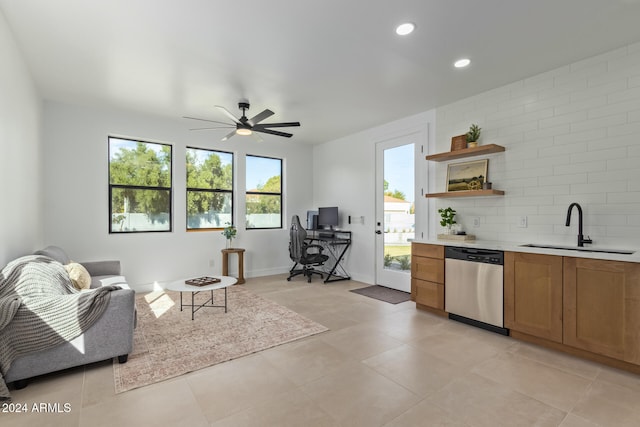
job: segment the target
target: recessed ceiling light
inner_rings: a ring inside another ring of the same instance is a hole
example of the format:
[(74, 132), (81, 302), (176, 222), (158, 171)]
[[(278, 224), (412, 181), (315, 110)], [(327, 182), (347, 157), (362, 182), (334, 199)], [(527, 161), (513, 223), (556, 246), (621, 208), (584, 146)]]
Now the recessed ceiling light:
[(471, 62), (469, 59), (465, 58), (464, 59), (460, 59), (455, 62), (454, 65), (457, 68), (462, 68), (467, 67), (470, 63)]
[(413, 32), (415, 28), (415, 24), (408, 22), (406, 23), (400, 24), (396, 29), (396, 33), (399, 35), (403, 35), (401, 36), (407, 35)]

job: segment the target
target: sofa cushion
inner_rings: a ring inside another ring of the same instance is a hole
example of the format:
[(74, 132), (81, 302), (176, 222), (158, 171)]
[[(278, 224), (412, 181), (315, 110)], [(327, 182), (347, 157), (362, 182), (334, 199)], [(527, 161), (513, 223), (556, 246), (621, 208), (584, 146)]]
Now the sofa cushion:
[(89, 289), (91, 286), (91, 277), (88, 272), (81, 264), (74, 262), (70, 262), (64, 266), (70, 278), (73, 283), (74, 287), (80, 290), (85, 289)]
[(45, 248), (34, 252), (35, 255), (41, 255), (46, 256), (55, 260), (59, 262), (64, 265), (69, 264), (71, 261), (67, 254), (62, 248), (55, 246), (48, 246)]

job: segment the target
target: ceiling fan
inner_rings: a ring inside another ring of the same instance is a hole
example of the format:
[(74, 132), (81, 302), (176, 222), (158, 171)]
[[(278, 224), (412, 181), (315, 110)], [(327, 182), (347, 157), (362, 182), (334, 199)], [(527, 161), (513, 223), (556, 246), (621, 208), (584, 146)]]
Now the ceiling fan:
[(238, 107), (242, 110), (242, 116), (238, 118), (222, 106), (216, 105), (225, 115), (231, 119), (234, 123), (227, 123), (214, 120), (183, 116), (183, 118), (219, 124), (225, 126), (219, 126), (189, 129), (193, 130), (235, 129), (221, 139), (221, 141), (225, 141), (236, 134), (245, 136), (252, 135), (259, 141), (263, 141), (261, 137), (254, 132), (257, 132), (290, 138), (293, 134), (270, 129), (277, 127), (295, 127), (300, 126), (300, 122), (266, 123), (259, 123), (274, 114), (271, 110), (267, 109), (256, 115), (249, 120), (246, 116), (246, 111), (251, 106), (247, 100), (242, 100), (238, 103)]

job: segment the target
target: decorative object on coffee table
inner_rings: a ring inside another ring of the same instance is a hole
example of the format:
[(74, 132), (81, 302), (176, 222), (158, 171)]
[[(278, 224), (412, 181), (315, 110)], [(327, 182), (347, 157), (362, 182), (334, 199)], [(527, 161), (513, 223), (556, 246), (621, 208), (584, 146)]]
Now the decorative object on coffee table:
[(218, 283), (221, 281), (219, 278), (211, 277), (203, 276), (205, 277), (201, 277), (192, 279), (185, 280), (185, 284), (194, 286), (198, 286), (200, 287), (216, 283)]

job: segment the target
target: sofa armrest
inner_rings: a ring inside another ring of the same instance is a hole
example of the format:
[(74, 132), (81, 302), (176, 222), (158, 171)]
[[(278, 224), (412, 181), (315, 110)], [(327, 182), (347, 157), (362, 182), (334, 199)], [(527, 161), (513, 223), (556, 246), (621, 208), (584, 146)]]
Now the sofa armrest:
[(80, 262), (87, 270), (91, 276), (99, 276), (116, 275), (116, 276), (121, 274), (121, 268), (120, 261), (116, 260), (110, 260), (106, 261), (100, 261)]

